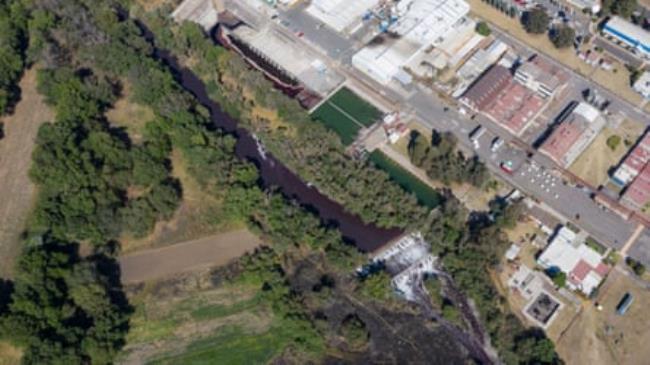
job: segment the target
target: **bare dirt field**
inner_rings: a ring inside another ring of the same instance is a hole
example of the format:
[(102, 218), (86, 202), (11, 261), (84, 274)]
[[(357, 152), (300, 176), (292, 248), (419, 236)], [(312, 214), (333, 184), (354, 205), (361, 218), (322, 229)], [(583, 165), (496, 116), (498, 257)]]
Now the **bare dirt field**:
[[(587, 364), (591, 365), (610, 364), (647, 364), (647, 360), (650, 356), (650, 347), (646, 346), (650, 339), (650, 328), (648, 324), (647, 308), (650, 301), (650, 293), (624, 274), (614, 269), (599, 291), (598, 302), (602, 304), (603, 310), (599, 311), (592, 305), (585, 305), (581, 315), (571, 326), (560, 340), (557, 346), (559, 352), (567, 364)], [(634, 301), (627, 313), (622, 316), (618, 315), (615, 310), (623, 295), (628, 292), (634, 296)]]
[[(569, 170), (593, 186), (597, 187), (606, 183), (608, 176), (608, 171), (619, 163), (621, 159), (626, 153), (628, 149), (625, 145), (624, 141), (626, 140), (634, 142), (638, 139), (644, 128), (639, 124), (625, 119), (617, 129), (604, 128), (603, 130), (592, 143), (571, 166)], [(607, 146), (607, 139), (615, 135), (621, 138), (619, 145), (613, 150)]]
[(247, 230), (240, 230), (224, 233), (166, 247), (142, 251), (129, 255), (123, 256), (119, 259), (122, 273), (122, 282), (127, 283), (139, 282), (166, 277), (175, 274), (190, 270), (226, 264), (231, 260), (253, 250), (262, 244), (262, 240)]
[(4, 124), (5, 136), (0, 142), (0, 277), (11, 276), (13, 261), (18, 252), (20, 236), (35, 196), (35, 187), (27, 176), (31, 163), (31, 155), (34, 148), (36, 135), (40, 126), (45, 122), (54, 118), (53, 113), (45, 104), (41, 96), (36, 89), (36, 69), (31, 69), (26, 72), (20, 83), (21, 93), (21, 100), (18, 104), (13, 115), (2, 118)]

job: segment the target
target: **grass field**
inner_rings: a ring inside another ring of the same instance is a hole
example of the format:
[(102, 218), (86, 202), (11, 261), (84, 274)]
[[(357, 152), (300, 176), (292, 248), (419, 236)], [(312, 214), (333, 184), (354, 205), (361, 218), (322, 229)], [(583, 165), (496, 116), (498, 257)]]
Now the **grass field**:
[(376, 122), (381, 115), (380, 111), (369, 103), (362, 99), (347, 88), (343, 88), (326, 101), (312, 113), (312, 118), (322, 123), (338, 134), (345, 145), (351, 144), (354, 140), (358, 132), (361, 128), (369, 126)]
[[(619, 163), (628, 150), (623, 141), (627, 140), (635, 142), (643, 130), (642, 124), (624, 120), (617, 129), (605, 128), (569, 168), (570, 171), (588, 183), (595, 187), (605, 184), (608, 178), (608, 171)], [(621, 137), (621, 143), (613, 150), (607, 146), (607, 142), (608, 138), (615, 135)]]
[(370, 154), (370, 159), (375, 165), (389, 174), (391, 178), (395, 181), (405, 190), (414, 194), (421, 203), (431, 208), (434, 208), (440, 204), (440, 196), (435, 190), (401, 167), (380, 151), (377, 150)]
[(36, 194), (35, 186), (28, 177), (28, 172), (32, 161), (31, 157), (35, 144), (35, 138), (40, 127), (44, 122), (53, 120), (53, 113), (44, 102), (36, 87), (36, 69), (32, 68), (26, 72), (19, 84), (21, 91), (21, 100), (17, 105), (14, 114), (3, 118), (5, 136), (0, 141), (0, 277), (8, 277), (12, 275), (13, 262), (20, 249), (20, 236), (23, 230)]
[(130, 85), (125, 81), (121, 97), (106, 114), (107, 119), (115, 126), (124, 128), (133, 142), (138, 143), (142, 140), (142, 137), (146, 123), (150, 121), (154, 118), (154, 112), (148, 107), (135, 103), (130, 100), (132, 94)]
[(156, 364), (263, 364), (282, 352), (293, 339), (296, 330), (291, 322), (274, 315), (259, 288), (262, 284), (245, 281), (226, 284), (215, 289), (209, 282), (209, 274), (194, 274), (167, 281), (151, 282), (129, 298), (135, 309), (126, 346), (118, 363), (133, 364), (151, 363)]

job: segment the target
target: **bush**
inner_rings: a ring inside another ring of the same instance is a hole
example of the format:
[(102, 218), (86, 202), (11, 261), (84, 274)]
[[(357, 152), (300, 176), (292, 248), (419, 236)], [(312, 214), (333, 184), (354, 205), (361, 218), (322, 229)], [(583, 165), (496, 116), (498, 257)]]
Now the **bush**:
[(613, 151), (615, 151), (619, 145), (621, 141), (621, 137), (617, 135), (613, 135), (609, 137), (608, 138), (606, 141), (607, 146)]
[(565, 273), (561, 271), (556, 271), (558, 272), (553, 273), (551, 277), (551, 278), (553, 282), (558, 288), (562, 288), (565, 287), (566, 283), (567, 277)]
[(626, 257), (626, 263), (634, 272), (637, 276), (643, 276), (646, 270), (646, 268), (644, 264), (630, 257)]
[(475, 29), (477, 33), (483, 36), (488, 36), (491, 34), (491, 30), (487, 24), (486, 22), (482, 21), (478, 23), (477, 24)]
[(551, 40), (556, 48), (566, 48), (572, 46), (573, 42), (575, 38), (575, 30), (568, 26), (561, 26), (553, 30), (551, 34)]

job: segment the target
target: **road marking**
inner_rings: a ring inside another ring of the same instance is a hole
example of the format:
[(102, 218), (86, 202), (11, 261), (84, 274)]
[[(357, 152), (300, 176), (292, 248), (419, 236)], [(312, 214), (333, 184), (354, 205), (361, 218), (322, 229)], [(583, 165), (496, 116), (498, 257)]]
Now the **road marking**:
[(628, 251), (634, 243), (644, 230), (645, 226), (641, 224), (639, 224), (636, 229), (635, 231), (625, 244), (621, 250), (621, 252), (620, 252), (622, 256), (626, 256)]

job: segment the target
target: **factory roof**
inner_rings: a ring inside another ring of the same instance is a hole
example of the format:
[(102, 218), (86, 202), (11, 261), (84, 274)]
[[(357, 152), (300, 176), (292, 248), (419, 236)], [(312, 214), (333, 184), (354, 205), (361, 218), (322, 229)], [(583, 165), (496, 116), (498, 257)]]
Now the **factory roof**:
[(642, 28), (634, 24), (619, 17), (614, 16), (605, 24), (604, 29), (607, 32), (635, 46), (640, 46), (646, 52), (650, 52), (650, 33)]
[(398, 19), (395, 25), (391, 29), (391, 31), (398, 34), (403, 37), (408, 41), (423, 44), (433, 43), (437, 38), (442, 38), (449, 29), (461, 18), (469, 12), (470, 9), (469, 4), (462, 0), (403, 0), (397, 3), (396, 7)]
[(575, 151), (576, 147), (583, 145), (582, 140), (586, 138), (593, 138), (595, 133), (599, 131), (603, 123), (595, 123), (600, 117), (600, 113), (590, 105), (581, 102), (572, 112), (569, 118), (558, 125), (545, 142), (541, 145), (540, 151), (546, 154), (562, 166), (569, 164), (573, 159), (568, 156), (570, 151)]
[(346, 0), (312, 0), (310, 5), (306, 8), (306, 12), (315, 18), (319, 20), (338, 32), (342, 32), (356, 22), (360, 21), (365, 13), (379, 4), (379, 0), (356, 0), (352, 1)]
[(499, 94), (499, 97), (485, 109), (485, 113), (493, 119), (499, 124), (515, 135), (520, 135), (534, 118), (535, 118), (544, 105), (544, 100), (535, 93), (516, 82), (509, 82)]
[(504, 67), (499, 65), (496, 65), (487, 70), (463, 95), (461, 100), (474, 109), (481, 111), (493, 103), (497, 98), (503, 89), (509, 85), (512, 80), (512, 76), (509, 70)]

